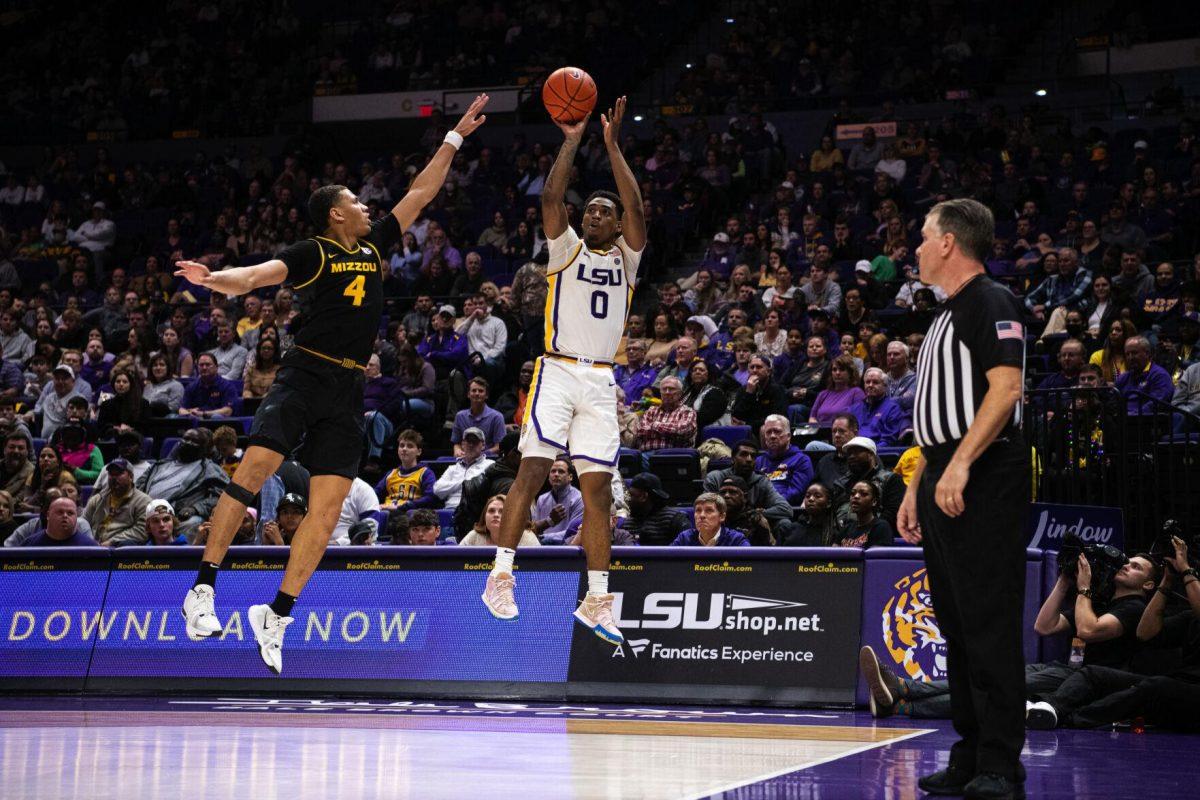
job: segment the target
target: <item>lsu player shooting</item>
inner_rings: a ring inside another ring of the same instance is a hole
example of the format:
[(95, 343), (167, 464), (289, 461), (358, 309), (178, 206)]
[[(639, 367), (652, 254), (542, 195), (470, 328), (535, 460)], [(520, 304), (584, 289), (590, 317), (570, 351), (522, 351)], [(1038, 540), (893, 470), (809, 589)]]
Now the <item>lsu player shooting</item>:
[(537, 359), (531, 385), (533, 395), (525, 410), (519, 447), (522, 457), (518, 474), (507, 495), (494, 566), (481, 599), (497, 619), (512, 620), (518, 618), (513, 571), (515, 547), (530, 518), (530, 506), (558, 455), (567, 452), (577, 471), (584, 503), (581, 537), (587, 560), (588, 592), (573, 616), (607, 642), (619, 643), (624, 639), (612, 620), (612, 596), (607, 586), (611, 547), (610, 513), (611, 484), (620, 448), (613, 363), (632, 300), (640, 259), (646, 244), (646, 229), (639, 187), (619, 147), (619, 134), (627, 99), (621, 96), (601, 119), (604, 140), (618, 192), (595, 191), (585, 200), (581, 235), (571, 228), (563, 200), (571, 167), (590, 116), (570, 125), (555, 122), (566, 137), (547, 179), (542, 196), (543, 224), (549, 247), (548, 288), (545, 317), (545, 354)]

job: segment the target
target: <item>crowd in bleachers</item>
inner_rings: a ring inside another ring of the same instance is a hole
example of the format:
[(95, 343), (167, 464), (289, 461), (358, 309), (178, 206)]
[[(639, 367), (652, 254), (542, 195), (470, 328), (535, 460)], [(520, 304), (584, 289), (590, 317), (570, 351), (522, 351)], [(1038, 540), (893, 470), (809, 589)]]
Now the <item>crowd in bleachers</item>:
[[(770, 120), (753, 113), (722, 134), (708, 132), (703, 119), (659, 120), (644, 138), (627, 137), (624, 146), (645, 198), (650, 244), (616, 372), (623, 446), (617, 490), (618, 539), (654, 544), (719, 541), (733, 530), (748, 544), (874, 544), (892, 541), (895, 513), (914, 454), (910, 427), (918, 351), (942, 295), (919, 281), (915, 254), (925, 211), (941, 199), (970, 195), (994, 208), (998, 234), (988, 270), (1022, 297), (1028, 310), (1029, 387), (1115, 386), (1136, 414), (1170, 405), (1200, 411), (1200, 314), (1200, 150), (1190, 121), (1164, 129), (1076, 135), (1052, 119), (1008, 115), (996, 106), (972, 122), (902, 120), (895, 138), (865, 130), (858, 140), (783, 141)], [(341, 182), (359, 194), (375, 217), (386, 214), (442, 134), (435, 119), (417, 149), (350, 164), (310, 154), (232, 150), (180, 164), (113, 164), (106, 150), (50, 150), (40, 166), (7, 176), (0, 194), (0, 432), (7, 438), (0, 473), (0, 528), (9, 543), (44, 534), (53, 502), (78, 509), (79, 528), (103, 543), (203, 541), (206, 516), (239, 459), (249, 420), (269, 388), (300, 309), (289, 286), (231, 299), (174, 277), (173, 263), (187, 257), (215, 266), (257, 263), (315, 232), (302, 209), (311, 188)], [(413, 540), (409, 512), (435, 513), (442, 536), (487, 541), (491, 508), (516, 475), (515, 433), (530, 397), (533, 360), (542, 352), (547, 260), (538, 199), (556, 142), (473, 140), (456, 156), (445, 188), (389, 256), (387, 311), (368, 370), (362, 468), (334, 537), (340, 544)], [(308, 489), (303, 467), (287, 461), (263, 492), (240, 541), (288, 541), (280, 508), (299, 509)], [(530, 543), (570, 542), (579, 517), (568, 470), (534, 514)], [(609, 180), (604, 151), (585, 139), (566, 195), (576, 225), (583, 197)], [(170, 504), (171, 529), (145, 524), (150, 499)]]

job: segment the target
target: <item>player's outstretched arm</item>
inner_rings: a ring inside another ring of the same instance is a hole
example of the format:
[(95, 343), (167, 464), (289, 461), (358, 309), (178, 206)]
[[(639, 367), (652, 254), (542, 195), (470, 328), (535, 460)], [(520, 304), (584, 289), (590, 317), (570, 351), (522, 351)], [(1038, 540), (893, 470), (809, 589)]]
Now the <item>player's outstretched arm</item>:
[(179, 261), (176, 265), (175, 276), (184, 278), (194, 284), (231, 296), (243, 295), (261, 287), (280, 284), (287, 278), (288, 268), (282, 260), (274, 259), (257, 265), (224, 269), (214, 273), (204, 264), (193, 261)]
[(627, 98), (621, 95), (617, 100), (614, 108), (610, 108), (607, 114), (601, 113), (601, 120), (606, 148), (613, 170), (614, 179), (624, 208), (622, 219), (622, 234), (627, 244), (635, 251), (641, 252), (646, 245), (647, 235), (641, 195), (637, 182), (620, 149), (619, 131), (624, 115)]
[[(405, 195), (392, 210), (392, 214), (396, 217), (402, 230), (406, 230), (415, 222), (421, 211), (441, 190), (458, 147), (444, 141), (431, 160), (413, 181)], [(486, 116), (481, 113), (489, 99), (487, 94), (478, 95), (452, 131), (463, 138), (467, 137), (486, 121)]]
[(554, 123), (564, 132), (564, 141), (543, 187), (542, 200), (542, 212), (543, 229), (547, 239), (556, 239), (566, 231), (569, 222), (564, 200), (569, 174), (584, 132), (591, 117), (590, 112), (583, 119), (573, 124)]

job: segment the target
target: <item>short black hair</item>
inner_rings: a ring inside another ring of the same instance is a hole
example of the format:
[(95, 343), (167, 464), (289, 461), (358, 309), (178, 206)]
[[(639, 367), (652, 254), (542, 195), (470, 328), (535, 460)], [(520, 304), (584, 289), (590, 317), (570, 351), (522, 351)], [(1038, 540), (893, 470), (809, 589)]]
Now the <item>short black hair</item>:
[(308, 201), (308, 212), (310, 217), (319, 230), (323, 231), (329, 227), (329, 212), (337, 203), (343, 191), (349, 191), (345, 185), (332, 184), (318, 188), (313, 192)]
[(859, 423), (856, 416), (847, 412), (843, 412), (834, 416), (830, 424), (840, 419), (846, 420), (851, 430), (857, 432), (859, 428)]
[(741, 439), (736, 442), (733, 448), (733, 453), (737, 453), (741, 448), (748, 448), (757, 453), (759, 452), (760, 448), (756, 442), (750, 439)]
[(938, 203), (929, 213), (935, 215), (936, 228), (943, 234), (948, 233), (953, 234), (958, 245), (969, 258), (981, 263), (990, 256), (995, 235), (995, 220), (991, 210), (985, 205), (975, 200), (967, 198), (959, 198)]
[(594, 190), (587, 198), (584, 204), (584, 210), (595, 198), (604, 198), (613, 202), (616, 208), (618, 218), (622, 216), (624, 211), (623, 204), (620, 198), (616, 193), (606, 190)]
[(440, 522), (435, 510), (421, 508), (412, 512), (409, 518), (409, 528), (420, 527), (440, 527)]
[(75, 395), (70, 398), (67, 403), (67, 407), (80, 407), (87, 408), (89, 405), (88, 400), (80, 395)]

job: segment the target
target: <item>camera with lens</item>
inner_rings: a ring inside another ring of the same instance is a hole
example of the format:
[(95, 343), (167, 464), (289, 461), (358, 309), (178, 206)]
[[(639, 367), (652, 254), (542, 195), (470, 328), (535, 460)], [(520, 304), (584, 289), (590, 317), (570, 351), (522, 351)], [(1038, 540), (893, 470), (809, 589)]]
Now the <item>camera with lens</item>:
[(1092, 576), (1090, 588), (1094, 599), (1102, 603), (1110, 601), (1115, 591), (1115, 578), (1118, 571), (1127, 563), (1128, 559), (1122, 551), (1110, 545), (1102, 544), (1085, 544), (1076, 532), (1070, 531), (1064, 535), (1058, 554), (1058, 569), (1060, 575), (1066, 577), (1073, 588), (1077, 584), (1078, 560), (1081, 555), (1085, 557), (1091, 569)]
[(1163, 524), (1160, 535), (1153, 541), (1149, 554), (1156, 562), (1165, 567), (1168, 561), (1174, 557), (1175, 553), (1173, 539), (1178, 538), (1186, 544), (1188, 561), (1193, 566), (1200, 565), (1200, 534), (1187, 535), (1182, 523), (1174, 519), (1168, 519)]

